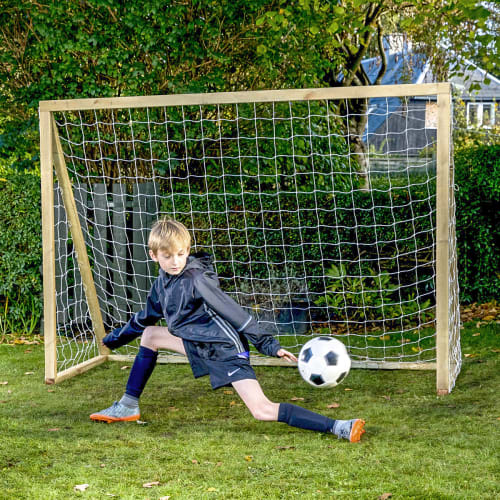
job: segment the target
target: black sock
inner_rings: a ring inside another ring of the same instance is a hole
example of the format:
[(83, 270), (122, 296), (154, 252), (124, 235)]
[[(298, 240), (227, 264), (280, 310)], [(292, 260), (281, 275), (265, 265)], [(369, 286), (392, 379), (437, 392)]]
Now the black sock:
[(321, 432), (332, 432), (336, 421), (327, 417), (292, 404), (286, 403), (281, 403), (279, 407), (278, 421), (286, 423), (291, 426)]
[(158, 353), (144, 346), (140, 346), (139, 351), (134, 361), (127, 384), (125, 393), (131, 396), (138, 398), (140, 397), (149, 378), (156, 364)]

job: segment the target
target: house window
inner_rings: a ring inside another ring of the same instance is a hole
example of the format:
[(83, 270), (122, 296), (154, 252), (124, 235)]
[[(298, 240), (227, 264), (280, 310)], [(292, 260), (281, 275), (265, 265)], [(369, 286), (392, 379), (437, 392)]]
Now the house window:
[(496, 116), (497, 104), (493, 102), (487, 103), (467, 103), (467, 128), (478, 128), (476, 127), (490, 128), (495, 125), (496, 121), (500, 121)]
[(426, 102), (425, 119), (425, 128), (430, 129), (437, 129), (437, 119), (438, 113), (437, 102)]

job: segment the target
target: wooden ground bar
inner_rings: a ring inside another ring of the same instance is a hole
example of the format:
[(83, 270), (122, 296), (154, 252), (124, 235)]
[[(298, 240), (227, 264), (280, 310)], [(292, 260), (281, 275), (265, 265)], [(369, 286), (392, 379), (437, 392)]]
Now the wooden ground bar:
[[(422, 370), (436, 370), (436, 363), (432, 362), (387, 362), (365, 361), (352, 361), (352, 368), (377, 369), (384, 369), (388, 370), (399, 369)], [(251, 356), (251, 364), (254, 366), (279, 366), (296, 368), (297, 364), (288, 362), (280, 358), (271, 358), (256, 356)], [(185, 356), (168, 354), (159, 354), (157, 363), (170, 364), (185, 364), (189, 362)], [(115, 355), (111, 354), (107, 358), (112, 361), (117, 361), (127, 363), (134, 362), (135, 355)]]
[(47, 384), (59, 383), (76, 375), (81, 374), (107, 361), (108, 357), (107, 355), (99, 355), (77, 365), (62, 371), (58, 374), (54, 380), (46, 380)]

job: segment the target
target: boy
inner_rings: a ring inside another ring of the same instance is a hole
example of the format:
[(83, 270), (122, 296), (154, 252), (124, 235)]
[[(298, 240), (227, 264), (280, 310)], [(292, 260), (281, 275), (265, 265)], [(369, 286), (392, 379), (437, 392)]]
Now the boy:
[[(111, 422), (139, 420), (140, 416), (139, 399), (155, 366), (159, 349), (166, 349), (186, 355), (196, 378), (209, 374), (212, 389), (232, 385), (252, 414), (258, 420), (283, 422), (296, 427), (323, 432), (329, 432), (353, 442), (360, 440), (365, 422), (360, 419), (346, 420), (334, 420), (289, 403), (274, 403), (265, 396), (249, 362), (249, 340), (262, 354), (283, 358), (290, 362), (298, 361), (294, 355), (281, 347), (275, 338), (261, 330), (258, 323), (233, 300), (219, 288), (219, 282), (211, 263), (211, 256), (202, 253), (189, 256), (191, 240), (189, 232), (183, 224), (170, 219), (159, 220), (153, 227), (148, 242), (150, 258), (159, 264), (160, 272), (148, 296), (145, 309), (134, 315), (126, 325), (113, 331), (103, 339), (103, 343), (111, 349), (115, 349), (142, 335), (140, 348), (133, 364), (123, 397), (109, 408), (90, 415), (91, 420)], [(163, 317), (169, 327), (153, 326)]]

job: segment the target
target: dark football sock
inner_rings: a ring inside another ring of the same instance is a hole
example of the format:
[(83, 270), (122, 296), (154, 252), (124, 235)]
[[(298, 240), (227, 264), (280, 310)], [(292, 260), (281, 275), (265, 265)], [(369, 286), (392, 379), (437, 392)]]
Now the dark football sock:
[(281, 403), (279, 407), (278, 420), (280, 422), (287, 423), (288, 425), (304, 429), (327, 433), (332, 432), (336, 421), (327, 417), (292, 404), (286, 403)]
[(134, 361), (127, 384), (125, 394), (136, 398), (140, 397), (149, 378), (156, 364), (158, 353), (144, 346), (140, 346), (139, 351)]

